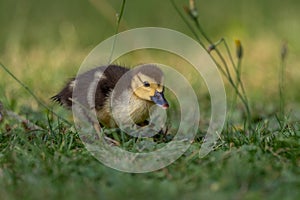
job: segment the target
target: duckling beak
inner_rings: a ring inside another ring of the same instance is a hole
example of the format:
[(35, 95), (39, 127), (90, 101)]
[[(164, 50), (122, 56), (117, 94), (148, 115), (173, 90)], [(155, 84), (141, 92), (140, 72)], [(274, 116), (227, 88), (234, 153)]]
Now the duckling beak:
[(158, 105), (164, 109), (166, 109), (170, 106), (169, 105), (162, 92), (155, 91), (155, 92), (154, 96), (151, 96), (151, 100), (157, 105)]

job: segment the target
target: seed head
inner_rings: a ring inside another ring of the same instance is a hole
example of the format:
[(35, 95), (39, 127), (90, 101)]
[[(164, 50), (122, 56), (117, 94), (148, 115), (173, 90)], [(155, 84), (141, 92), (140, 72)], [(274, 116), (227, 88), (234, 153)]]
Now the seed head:
[(185, 12), (190, 15), (192, 19), (197, 19), (198, 15), (198, 12), (195, 5), (195, 0), (189, 0), (189, 7), (185, 6), (184, 7)]
[(241, 41), (239, 40), (235, 40), (236, 50), (236, 54), (238, 59), (241, 59), (243, 56), (243, 48), (241, 44)]
[(281, 59), (284, 60), (285, 60), (286, 57), (288, 52), (288, 47), (287, 42), (283, 42), (283, 43), (281, 47)]

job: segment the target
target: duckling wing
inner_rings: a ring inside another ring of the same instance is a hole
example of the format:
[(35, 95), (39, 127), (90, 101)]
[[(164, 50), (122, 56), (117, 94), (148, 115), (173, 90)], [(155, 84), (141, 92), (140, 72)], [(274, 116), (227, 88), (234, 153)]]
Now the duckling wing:
[[(76, 102), (77, 101), (84, 105), (89, 105), (89, 107), (94, 107), (98, 110), (100, 110), (108, 99), (108, 97), (118, 81), (129, 69), (116, 65), (111, 65), (107, 67), (105, 66), (98, 67), (88, 71), (76, 77), (71, 79), (61, 91), (55, 96), (51, 97), (51, 99), (68, 108), (72, 107), (72, 98), (76, 98)], [(73, 96), (73, 91), (76, 86), (76, 95)]]

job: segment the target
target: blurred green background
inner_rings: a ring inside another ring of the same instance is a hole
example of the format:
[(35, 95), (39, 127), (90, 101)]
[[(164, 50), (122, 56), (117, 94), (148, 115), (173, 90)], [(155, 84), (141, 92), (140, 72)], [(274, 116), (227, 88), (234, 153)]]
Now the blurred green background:
[[(77, 0), (52, 1), (30, 0), (0, 0), (0, 59), (11, 71), (31, 88), (41, 99), (48, 101), (49, 97), (60, 89), (67, 78), (75, 75), (81, 63), (87, 54), (99, 43), (114, 34), (116, 26), (116, 14), (120, 9), (122, 1), (91, 0), (87, 1)], [(296, 0), (281, 1), (277, 0), (269, 0), (261, 1), (257, 0), (247, 1), (231, 0), (223, 1), (214, 0), (210, 1), (197, 1), (197, 7), (199, 11), (199, 18), (208, 35), (216, 41), (222, 37), (226, 38), (234, 53), (234, 39), (241, 39), (245, 53), (243, 63), (243, 78), (247, 91), (250, 95), (253, 106), (259, 108), (272, 105), (277, 97), (278, 72), (280, 55), (280, 48), (283, 41), (287, 41), (289, 49), (287, 68), (286, 97), (288, 101), (288, 107), (297, 110), (299, 106), (297, 102), (300, 98), (297, 87), (300, 83), (300, 74), (298, 58), (300, 53), (300, 28), (299, 23), (300, 15), (299, 11), (300, 2)], [(156, 0), (146, 1), (128, 0), (126, 6), (124, 16), (120, 27), (120, 31), (138, 27), (153, 26), (170, 28), (184, 33), (193, 37), (191, 32), (182, 21), (169, 2)], [(35, 104), (26, 92), (1, 69), (0, 87), (1, 91), (1, 98), (9, 99), (17, 99), (17, 104)], [(181, 0), (177, 2), (180, 9), (189, 4), (188, 0)]]
[[(238, 130), (225, 131), (220, 140), (221, 145), (207, 157), (199, 160), (198, 153), (202, 142), (195, 142), (181, 158), (167, 168), (147, 174), (125, 174), (106, 167), (98, 162), (84, 147), (73, 129), (55, 120), (49, 122), (39, 123), (42, 119), (49, 117), (29, 94), (2, 69), (0, 69), (0, 100), (11, 109), (23, 115), (22, 108), (29, 107), (26, 118), (36, 115), (33, 119), (38, 125), (45, 126), (45, 131), (37, 132), (25, 130), (19, 123), (3, 124), (4, 133), (0, 135), (0, 186), (0, 199), (93, 199), (97, 198), (110, 199), (126, 198), (137, 199), (264, 199), (297, 199), (299, 195), (299, 125), (295, 125), (294, 132), (289, 129), (281, 132), (269, 130), (266, 123), (261, 125), (252, 136)], [(75, 75), (82, 62), (91, 50), (102, 41), (115, 33), (116, 25), (116, 14), (121, 8), (121, 0), (0, 0), (0, 61), (16, 76), (32, 89), (35, 94), (47, 104), (51, 105), (49, 98), (57, 92), (69, 78)], [(281, 45), (285, 40), (288, 44), (286, 88), (287, 108), (293, 110), (294, 119), (300, 119), (299, 67), (300, 49), (300, 1), (296, 0), (253, 0), (249, 1), (233, 0), (212, 0), (208, 1), (200, 0), (197, 4), (200, 22), (208, 34), (215, 42), (222, 37), (226, 38), (234, 53), (234, 39), (240, 39), (244, 48), (243, 71), (242, 77), (254, 112), (273, 112), (278, 104), (278, 83)], [(156, 0), (147, 1), (127, 0), (124, 16), (120, 27), (120, 31), (138, 27), (152, 26), (170, 28), (194, 37), (168, 1)], [(152, 59), (142, 52), (134, 55), (128, 64)], [(188, 0), (177, 0), (178, 8), (188, 5)], [(229, 99), (232, 90), (225, 80)], [(187, 67), (186, 75), (193, 74)]]

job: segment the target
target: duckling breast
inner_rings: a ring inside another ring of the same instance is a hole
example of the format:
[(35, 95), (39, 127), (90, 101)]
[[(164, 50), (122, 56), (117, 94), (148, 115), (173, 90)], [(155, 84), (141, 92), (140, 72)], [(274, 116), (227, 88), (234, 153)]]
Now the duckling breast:
[(117, 127), (120, 125), (130, 125), (133, 123), (137, 124), (141, 124), (149, 118), (149, 109), (153, 104), (152, 102), (138, 98), (131, 90), (124, 90), (121, 95), (115, 96), (111, 93), (105, 104), (102, 108), (98, 113), (98, 118), (100, 122), (106, 126), (111, 127)]
[(136, 95), (132, 95), (132, 96), (129, 103), (130, 116), (132, 119), (136, 124), (140, 124), (144, 122), (149, 118), (149, 108), (155, 104), (149, 101), (138, 98)]

